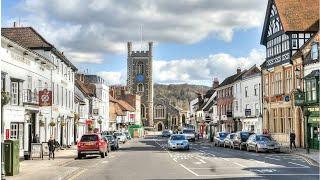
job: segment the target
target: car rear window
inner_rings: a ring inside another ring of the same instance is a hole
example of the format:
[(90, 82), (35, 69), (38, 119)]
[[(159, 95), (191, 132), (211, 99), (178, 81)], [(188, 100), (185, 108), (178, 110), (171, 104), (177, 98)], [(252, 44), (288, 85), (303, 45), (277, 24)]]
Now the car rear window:
[(256, 136), (256, 141), (270, 141), (273, 139), (269, 136)]
[(98, 141), (98, 136), (96, 135), (83, 135), (81, 139), (81, 142)]

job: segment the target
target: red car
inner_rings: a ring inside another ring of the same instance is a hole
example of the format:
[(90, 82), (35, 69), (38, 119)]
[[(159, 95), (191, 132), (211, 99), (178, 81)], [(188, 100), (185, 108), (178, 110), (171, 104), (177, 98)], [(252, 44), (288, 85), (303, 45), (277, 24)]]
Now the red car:
[(104, 140), (100, 134), (84, 134), (81, 138), (80, 143), (79, 141), (77, 145), (78, 149), (78, 159), (81, 159), (87, 155), (90, 155), (97, 154), (101, 156), (101, 158), (105, 158), (103, 157), (107, 156), (108, 146), (107, 142)]

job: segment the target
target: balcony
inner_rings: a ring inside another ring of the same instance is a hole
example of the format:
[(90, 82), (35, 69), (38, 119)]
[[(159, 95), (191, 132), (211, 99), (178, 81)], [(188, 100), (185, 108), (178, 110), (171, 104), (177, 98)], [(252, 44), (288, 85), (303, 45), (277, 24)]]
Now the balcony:
[(30, 89), (25, 89), (25, 91), (24, 89), (22, 93), (23, 97), (23, 104), (38, 105), (39, 103), (39, 95), (37, 91), (33, 91)]

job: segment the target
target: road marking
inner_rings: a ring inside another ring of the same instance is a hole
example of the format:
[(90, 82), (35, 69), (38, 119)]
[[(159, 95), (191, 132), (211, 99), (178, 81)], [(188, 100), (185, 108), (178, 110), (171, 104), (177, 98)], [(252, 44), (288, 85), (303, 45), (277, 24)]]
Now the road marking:
[(228, 177), (239, 177), (254, 176), (254, 177), (261, 176), (319, 176), (319, 174), (259, 174), (251, 173), (253, 174), (246, 173), (244, 174), (238, 174), (222, 175), (211, 174), (207, 175), (197, 175), (200, 177)]
[(308, 167), (309, 169), (309, 166), (302, 165), (297, 163), (289, 162), (288, 163), (296, 165), (303, 167)]
[(188, 168), (182, 164), (179, 164), (179, 165), (191, 173), (196, 176), (200, 176), (198, 174)]
[(264, 158), (275, 160), (280, 161), (280, 159), (270, 157), (266, 157)]
[(102, 161), (101, 163), (105, 164), (110, 162), (108, 161)]
[(236, 162), (232, 162), (235, 164), (239, 166), (244, 168), (248, 166), (246, 166)]
[(178, 161), (174, 158), (173, 157), (173, 161), (177, 162)]
[(220, 158), (226, 161), (231, 161), (229, 160), (224, 158)]
[(77, 173), (73, 175), (69, 178), (67, 179), (69, 180), (73, 180), (78, 178), (76, 177), (78, 177), (83, 173), (89, 169), (83, 169), (77, 172)]

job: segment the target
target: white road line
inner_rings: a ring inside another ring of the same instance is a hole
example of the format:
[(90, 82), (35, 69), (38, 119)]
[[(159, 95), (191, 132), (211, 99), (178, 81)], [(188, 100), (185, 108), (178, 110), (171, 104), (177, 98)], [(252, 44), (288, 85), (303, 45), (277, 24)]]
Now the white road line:
[(179, 165), (191, 173), (196, 176), (200, 176), (198, 174), (188, 168), (182, 164), (179, 164)]
[(231, 161), (225, 158), (220, 158), (226, 161)]
[(246, 168), (247, 166), (241, 164), (236, 162), (232, 162), (235, 164), (241, 167)]
[(306, 166), (301, 164), (290, 162), (288, 162), (288, 163), (296, 165), (303, 167), (308, 167), (310, 166)]
[(177, 162), (178, 161), (174, 158), (173, 157), (173, 161)]
[(280, 159), (270, 157), (266, 157), (264, 158), (275, 160), (280, 161)]
[(256, 177), (257, 176), (319, 176), (319, 174), (259, 174), (251, 173), (253, 174), (246, 173), (244, 174), (238, 174), (222, 175), (211, 174), (207, 175), (197, 175), (201, 177), (207, 177), (205, 176), (210, 177), (239, 177), (252, 176)]

